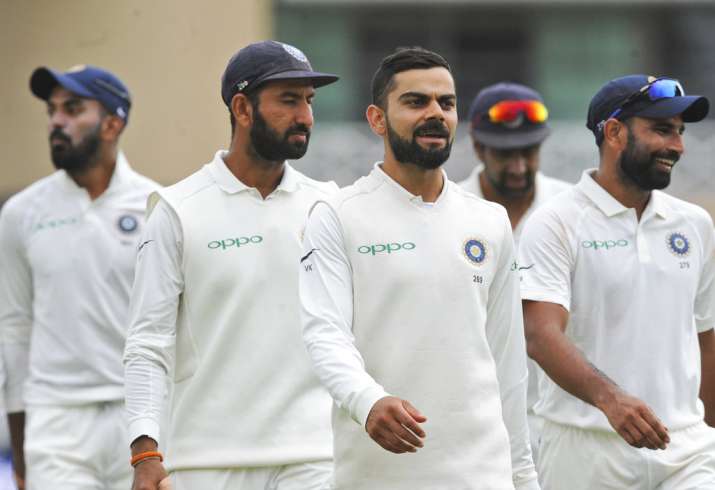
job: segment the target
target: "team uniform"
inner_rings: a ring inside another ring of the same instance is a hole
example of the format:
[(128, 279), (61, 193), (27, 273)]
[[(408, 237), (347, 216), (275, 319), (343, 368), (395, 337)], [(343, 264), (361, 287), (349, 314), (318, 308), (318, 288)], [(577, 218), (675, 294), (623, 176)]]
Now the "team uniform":
[(127, 489), (131, 483), (131, 468), (127, 463), (125, 416), (122, 359), (136, 254), (147, 197), (159, 185), (133, 171), (120, 151), (109, 186), (101, 196), (94, 200), (62, 170), (40, 180), (10, 199), (3, 208), (0, 220), (0, 326), (3, 360), (7, 369), (5, 396), (8, 413), (26, 411), (25, 443), (26, 477), (30, 489)]
[(715, 324), (715, 241), (712, 221), (704, 209), (654, 190), (640, 220), (593, 180), (588, 170), (574, 188), (561, 194), (536, 211), (525, 227), (520, 246), (523, 299), (559, 304), (570, 312), (565, 333), (585, 357), (627, 392), (644, 401), (669, 429), (671, 442), (665, 451), (632, 448), (614, 431), (601, 411), (562, 390), (546, 376), (535, 411), (546, 420), (541, 439), (538, 475), (544, 488), (573, 490), (599, 488), (657, 489), (715, 488), (715, 431), (703, 423), (704, 407), (698, 397), (700, 385), (700, 359), (698, 333), (712, 329)]
[[(174, 488), (315, 490), (322, 488), (331, 471), (330, 398), (313, 374), (301, 338), (297, 289), (302, 230), (311, 204), (338, 191), (336, 184), (313, 181), (287, 165), (279, 186), (264, 200), (257, 190), (246, 186), (233, 175), (222, 159), (226, 152), (219, 151), (211, 163), (177, 184), (157, 192), (150, 198), (148, 223), (140, 247), (131, 310), (132, 320), (125, 353), (127, 396), (131, 439), (147, 434), (163, 447)], [(159, 434), (168, 374), (173, 386), (167, 438)]]
[[(553, 197), (563, 191), (572, 187), (569, 183), (545, 175), (537, 170), (534, 180), (534, 198), (532, 204), (524, 214), (513, 230), (514, 241), (518, 251), (520, 238), (527, 220), (533, 211)], [(543, 376), (543, 372), (536, 362), (527, 357), (527, 364), (529, 375), (527, 394), (527, 411), (532, 451), (535, 461), (538, 460), (539, 437), (543, 424), (543, 420), (534, 413), (533, 408), (539, 398), (539, 379)], [(467, 178), (459, 183), (461, 187), (479, 197), (484, 198), (479, 181), (480, 175), (484, 170), (484, 165), (478, 165)]]
[[(409, 489), (539, 489), (529, 447), (525, 405), (527, 376), (523, 327), (510, 223), (503, 208), (469, 194), (444, 177), (445, 186), (435, 204), (425, 203), (387, 176), (378, 163), (371, 173), (331, 199), (315, 204), (306, 229), (300, 287), (305, 341), (318, 376), (334, 398), (333, 418), (335, 474), (332, 488), (340, 490)], [(365, 422), (373, 404), (389, 393), (408, 400), (427, 417), (425, 446), (413, 454), (393, 454), (383, 449), (365, 433)]]

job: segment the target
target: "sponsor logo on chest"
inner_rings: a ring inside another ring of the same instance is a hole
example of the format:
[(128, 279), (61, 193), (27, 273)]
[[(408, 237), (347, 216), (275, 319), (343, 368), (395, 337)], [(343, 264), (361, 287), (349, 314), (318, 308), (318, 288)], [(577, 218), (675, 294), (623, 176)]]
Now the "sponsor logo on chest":
[(374, 256), (384, 254), (390, 254), (414, 250), (416, 246), (414, 242), (407, 241), (402, 243), (396, 242), (379, 244), (362, 245), (357, 248), (359, 254)]
[(254, 246), (263, 242), (263, 237), (260, 235), (254, 235), (249, 237), (245, 236), (210, 241), (207, 245), (208, 248), (212, 250), (219, 250), (224, 251), (228, 249), (240, 249), (241, 247)]

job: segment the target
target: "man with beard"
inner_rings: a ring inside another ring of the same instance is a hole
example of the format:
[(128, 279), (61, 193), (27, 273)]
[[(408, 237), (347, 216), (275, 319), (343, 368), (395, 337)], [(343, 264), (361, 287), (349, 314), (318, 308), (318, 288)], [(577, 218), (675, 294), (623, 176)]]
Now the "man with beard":
[[(230, 59), (222, 78), (221, 95), (230, 112), (232, 135), (229, 151), (218, 151), (213, 160), (188, 178), (149, 197), (147, 229), (142, 238), (131, 305), (131, 324), (125, 352), (127, 398), (135, 489), (157, 489), (162, 481), (171, 483), (174, 489), (322, 490), (332, 471), (329, 417), (330, 399), (313, 374), (299, 332), (298, 273), (303, 227), (312, 203), (336, 193), (336, 184), (313, 181), (292, 168), (284, 160), (301, 158), (307, 150), (313, 121), (311, 104), (316, 88), (335, 82), (335, 75), (315, 72), (303, 53), (291, 45), (265, 40), (243, 48)], [(168, 376), (173, 385), (167, 435), (160, 433)], [(165, 470), (159, 448), (168, 448)]]
[[(510, 220), (517, 250), (520, 236), (527, 218), (538, 207), (557, 194), (570, 187), (566, 182), (546, 176), (539, 171), (539, 156), (542, 143), (549, 136), (548, 112), (539, 93), (527, 86), (508, 82), (502, 82), (482, 89), (471, 104), (469, 114), (474, 150), (481, 164), (477, 166), (467, 179), (459, 183), (464, 189), (490, 201), (496, 202), (505, 207)], [(533, 407), (538, 399), (538, 377), (542, 374), (533, 360), (527, 359), (529, 375), (527, 395), (527, 408), (531, 446), (534, 459), (538, 457), (538, 439), (542, 423), (540, 418), (534, 414)]]
[(159, 186), (133, 171), (118, 146), (120, 136), (127, 123), (131, 102), (127, 88), (115, 75), (96, 67), (78, 66), (64, 73), (46, 68), (35, 69), (29, 82), (32, 93), (47, 102), (51, 156), (57, 172), (37, 182), (7, 201), (0, 216), (0, 336), (6, 373), (5, 397), (12, 437), (14, 467), (20, 487), (38, 489), (127, 489), (132, 476), (126, 464), (126, 451), (106, 441), (126, 441), (122, 357), (139, 232), (143, 225), (147, 195)]
[(671, 173), (684, 150), (682, 135), (685, 123), (704, 119), (710, 106), (706, 98), (686, 95), (677, 80), (632, 75), (610, 81), (591, 99), (586, 126), (594, 133), (600, 156), (599, 168), (585, 171), (579, 183), (536, 210), (525, 227), (520, 246), (528, 353), (550, 377), (543, 385), (535, 411), (544, 418), (538, 465), (542, 487), (553, 490), (606, 488), (651, 489), (715, 489), (715, 429), (715, 389), (715, 239), (712, 220), (703, 209), (658, 191), (669, 185)]
[(305, 342), (318, 375), (335, 400), (333, 417), (335, 474), (332, 488), (343, 490), (404, 489), (539, 489), (529, 447), (526, 414), (526, 356), (511, 227), (504, 208), (475, 197), (447, 179), (441, 167), (449, 156), (457, 123), (455, 86), (448, 63), (438, 54), (419, 48), (397, 50), (383, 60), (372, 81), (372, 103), (365, 113), (371, 128), (384, 142), (384, 160), (376, 164), (370, 174), (313, 207), (306, 229), (300, 283)]

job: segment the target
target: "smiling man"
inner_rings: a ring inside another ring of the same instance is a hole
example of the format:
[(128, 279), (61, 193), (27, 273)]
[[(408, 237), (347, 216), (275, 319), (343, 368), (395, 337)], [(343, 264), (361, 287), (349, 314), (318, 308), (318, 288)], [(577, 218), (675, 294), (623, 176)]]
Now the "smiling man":
[(127, 451), (118, 447), (128, 438), (125, 424), (122, 358), (138, 241), (143, 224), (147, 195), (159, 185), (133, 171), (119, 148), (119, 139), (128, 122), (131, 100), (126, 86), (113, 74), (101, 68), (81, 65), (64, 72), (42, 67), (34, 71), (29, 82), (32, 93), (47, 103), (50, 156), (57, 171), (9, 199), (0, 216), (0, 336), (7, 379), (5, 390), (14, 454), (14, 466), (21, 487), (26, 473), (27, 488), (68, 490), (127, 489), (132, 475), (126, 464)]
[(529, 447), (526, 420), (526, 355), (511, 227), (504, 208), (475, 197), (448, 180), (441, 166), (449, 156), (457, 124), (455, 87), (448, 63), (438, 54), (419, 48), (398, 50), (383, 60), (372, 81), (373, 104), (366, 111), (370, 129), (384, 141), (384, 160), (376, 164), (370, 174), (313, 207), (306, 230), (300, 284), (305, 342), (319, 377), (335, 401), (333, 417), (335, 474), (332, 488), (341, 490), (500, 489), (539, 489)]
[[(188, 178), (150, 197), (147, 227), (140, 249), (131, 306), (131, 325), (125, 353), (127, 396), (136, 490), (155, 489), (167, 478), (159, 448), (168, 447), (166, 462), (174, 489), (323, 490), (332, 470), (329, 416), (330, 399), (313, 374), (299, 333), (298, 270), (301, 253), (300, 241), (308, 211), (316, 200), (328, 197), (337, 190), (336, 184), (316, 182), (295, 170), (284, 160), (301, 158), (307, 150), (313, 121), (311, 105), (316, 88), (337, 81), (337, 76), (314, 71), (304, 54), (294, 46), (267, 40), (243, 48), (231, 58), (223, 75), (221, 93), (230, 114), (232, 136), (229, 151), (218, 151), (213, 160)], [(168, 376), (173, 387), (168, 434), (160, 434)]]
[(610, 81), (591, 99), (586, 126), (594, 133), (600, 154), (600, 167), (585, 172), (577, 185), (537, 209), (525, 227), (520, 246), (521, 264), (524, 268), (522, 288), (529, 354), (549, 376), (534, 411), (544, 418), (538, 465), (542, 486), (553, 490), (584, 490), (596, 488), (661, 489), (715, 489), (715, 430), (707, 425), (715, 425), (715, 241), (712, 220), (705, 210), (659, 191), (669, 185), (673, 169), (683, 153), (684, 123), (702, 120), (710, 109), (707, 98), (685, 95), (682, 86), (674, 79), (632, 75)]

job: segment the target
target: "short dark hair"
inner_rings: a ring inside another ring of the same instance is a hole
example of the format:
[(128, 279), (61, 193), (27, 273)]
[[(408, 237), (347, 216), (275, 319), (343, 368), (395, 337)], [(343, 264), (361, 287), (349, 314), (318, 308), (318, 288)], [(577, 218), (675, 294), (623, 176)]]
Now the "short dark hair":
[(394, 52), (383, 59), (379, 67), (373, 77), (371, 86), (372, 92), (372, 103), (383, 109), (386, 109), (386, 96), (391, 91), (394, 86), (394, 76), (398, 73), (413, 69), (427, 69), (437, 67), (442, 67), (451, 72), (450, 66), (444, 58), (438, 54), (418, 46), (413, 47), (403, 47), (397, 48)]
[[(259, 106), (259, 95), (261, 91), (260, 87), (245, 94), (254, 110), (257, 111)], [(232, 111), (231, 105), (229, 105), (228, 110), (230, 115), (231, 133), (232, 138), (235, 132), (236, 121)]]

